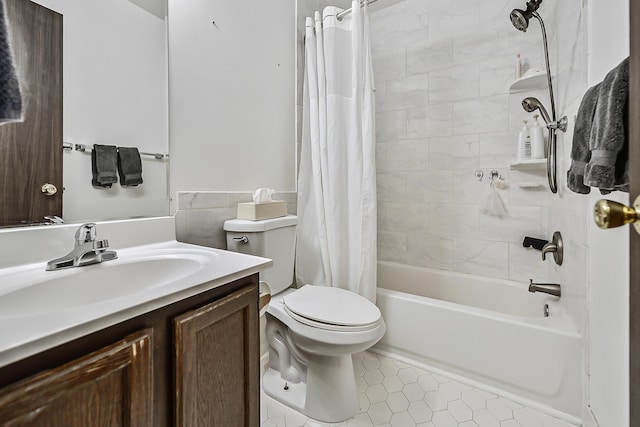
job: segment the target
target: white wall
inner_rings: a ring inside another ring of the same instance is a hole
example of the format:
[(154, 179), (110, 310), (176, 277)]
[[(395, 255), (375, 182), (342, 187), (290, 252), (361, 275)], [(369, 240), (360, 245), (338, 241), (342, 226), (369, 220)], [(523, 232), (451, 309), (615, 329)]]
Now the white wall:
[(175, 195), (177, 191), (252, 190), (259, 187), (269, 187), (281, 190), (295, 190), (295, 57), (295, 30), (294, 1), (255, 2), (211, 0), (169, 0), (170, 59), (169, 63), (171, 167), (171, 191)]
[[(614, 426), (618, 427), (629, 426), (629, 397), (628, 342), (629, 330), (628, 326), (629, 240), (629, 227), (603, 231), (590, 222), (589, 237), (590, 255), (589, 293), (588, 298), (590, 309), (590, 382), (589, 387), (591, 408), (599, 425), (603, 427)], [(596, 84), (614, 67), (629, 54), (629, 1), (625, 0), (591, 1), (590, 84)], [(600, 198), (612, 199), (628, 204), (628, 194), (619, 193), (603, 196), (594, 191), (590, 198), (591, 206)]]
[[(166, 20), (127, 0), (111, 0), (107, 2), (96, 0), (37, 0), (35, 2), (63, 14), (64, 96), (63, 133), (65, 141), (90, 145), (95, 143), (122, 146), (136, 146), (142, 151), (167, 153), (168, 149), (168, 121)], [(135, 188), (122, 188), (118, 183), (110, 189), (98, 189), (91, 186), (91, 163), (89, 154), (65, 150), (63, 182), (65, 187), (63, 203), (63, 217), (69, 222), (89, 220), (166, 215), (169, 211), (167, 192), (167, 166), (165, 161), (150, 160), (143, 157), (143, 184)], [(147, 7), (155, 4), (154, 13), (162, 10), (163, 0), (146, 0)]]

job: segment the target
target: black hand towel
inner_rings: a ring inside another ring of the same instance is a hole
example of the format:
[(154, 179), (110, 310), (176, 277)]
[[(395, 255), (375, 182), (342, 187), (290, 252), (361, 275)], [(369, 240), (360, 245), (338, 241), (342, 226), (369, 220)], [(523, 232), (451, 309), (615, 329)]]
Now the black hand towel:
[(118, 162), (117, 160), (118, 171), (120, 178), (120, 184), (124, 186), (136, 186), (143, 183), (142, 174), (142, 164), (138, 148), (132, 147), (119, 147), (118, 150)]
[(9, 29), (7, 23), (6, 12), (4, 4), (4, 0), (0, 0), (0, 124), (15, 121), (22, 121), (22, 98), (17, 73), (15, 68), (14, 59), (9, 41)]
[(98, 187), (105, 187), (109, 188), (118, 181), (117, 170), (117, 147), (114, 146), (94, 144), (91, 154), (92, 164), (92, 185)]

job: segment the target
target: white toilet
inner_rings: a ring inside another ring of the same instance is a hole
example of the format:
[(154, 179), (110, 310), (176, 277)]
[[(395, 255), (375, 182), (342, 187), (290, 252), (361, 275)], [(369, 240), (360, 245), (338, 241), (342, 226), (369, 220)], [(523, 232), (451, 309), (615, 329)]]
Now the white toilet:
[(270, 396), (312, 418), (327, 422), (338, 422), (353, 417), (358, 409), (358, 403), (351, 354), (371, 348), (384, 334), (386, 327), (378, 308), (368, 300), (350, 291), (332, 287), (305, 285), (298, 289), (289, 288), (293, 281), (296, 216), (290, 215), (283, 217), (259, 221), (231, 220), (225, 221), (224, 228), (227, 232), (227, 245), (229, 250), (270, 258), (274, 266), (261, 273), (261, 279), (271, 287), (272, 297), (267, 309), (267, 338), (269, 345), (269, 366), (264, 375), (262, 383), (264, 391)]

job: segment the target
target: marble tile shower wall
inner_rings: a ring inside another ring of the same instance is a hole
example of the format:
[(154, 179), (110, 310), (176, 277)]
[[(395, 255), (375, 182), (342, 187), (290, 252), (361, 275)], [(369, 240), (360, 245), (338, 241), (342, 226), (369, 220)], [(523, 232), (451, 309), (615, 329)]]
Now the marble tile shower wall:
[[(225, 220), (236, 218), (237, 202), (252, 202), (252, 192), (184, 192), (178, 192), (178, 207), (175, 215), (177, 240), (182, 242), (222, 249), (226, 249), (226, 237), (223, 226)], [(280, 192), (273, 195), (274, 200), (286, 200), (289, 214), (296, 214), (297, 197), (295, 192)]]
[[(513, 81), (516, 54), (520, 53), (528, 68), (539, 69), (543, 67), (541, 36), (538, 27), (524, 33), (514, 30), (507, 16), (516, 5), (513, 1), (483, 2), (476, 0), (407, 0), (371, 14), (372, 51), (376, 81), (379, 259), (389, 261), (527, 282), (529, 278), (547, 280), (551, 263), (541, 261), (540, 252), (522, 248), (522, 239), (526, 235), (548, 239), (553, 231), (549, 226), (549, 207), (557, 202), (546, 188), (545, 171), (528, 172), (509, 170), (509, 163), (515, 158), (517, 135), (523, 120), (532, 118), (519, 105), (524, 96), (536, 96), (547, 106), (549, 101), (545, 90), (509, 94), (509, 85)], [(490, 186), (486, 177), (493, 168), (499, 171), (509, 186), (499, 192), (509, 212), (508, 218), (499, 218), (480, 214), (480, 206)], [(476, 169), (484, 170), (485, 178), (480, 182), (473, 176)], [(535, 188), (520, 188), (531, 183), (541, 184)]]

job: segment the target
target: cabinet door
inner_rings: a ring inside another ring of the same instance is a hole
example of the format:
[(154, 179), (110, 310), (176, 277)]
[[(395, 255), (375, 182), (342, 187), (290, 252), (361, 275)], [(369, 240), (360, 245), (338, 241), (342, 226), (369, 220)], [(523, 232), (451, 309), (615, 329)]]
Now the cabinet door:
[(251, 285), (204, 307), (186, 313), (174, 319), (175, 341), (176, 427), (254, 427), (259, 425), (259, 357), (258, 298), (257, 285)]
[(23, 426), (36, 427), (152, 426), (151, 413), (152, 404), (151, 347), (151, 330), (146, 330), (129, 336), (123, 340), (53, 370), (47, 371), (0, 390), (0, 425), (14, 427)]

